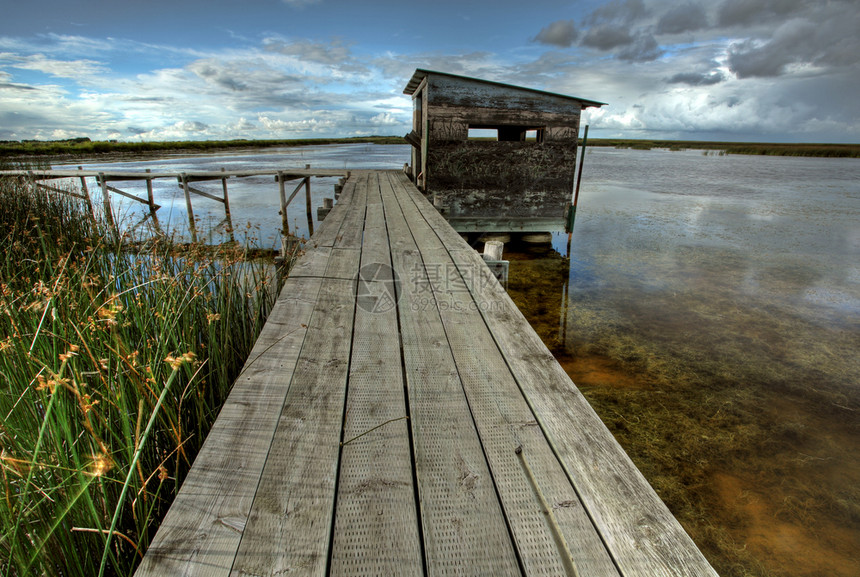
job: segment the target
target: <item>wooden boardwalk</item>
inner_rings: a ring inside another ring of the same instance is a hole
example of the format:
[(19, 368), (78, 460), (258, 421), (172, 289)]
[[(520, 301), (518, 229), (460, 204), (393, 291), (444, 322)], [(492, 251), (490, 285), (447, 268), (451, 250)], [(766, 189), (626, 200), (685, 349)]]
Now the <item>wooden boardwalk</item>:
[(613, 438), (481, 260), (403, 175), (396, 172), (356, 172), (291, 274), (244, 369), (136, 575), (141, 576), (192, 575), (491, 575), (666, 576), (717, 575)]

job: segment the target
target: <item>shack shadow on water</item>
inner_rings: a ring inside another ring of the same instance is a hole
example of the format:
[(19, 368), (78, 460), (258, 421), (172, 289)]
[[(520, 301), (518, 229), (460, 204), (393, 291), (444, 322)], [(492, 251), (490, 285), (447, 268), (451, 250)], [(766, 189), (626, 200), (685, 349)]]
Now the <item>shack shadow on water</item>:
[[(510, 261), (508, 292), (600, 416), (721, 575), (803, 576), (860, 574), (860, 465), (856, 450), (860, 419), (851, 393), (860, 343), (858, 324), (818, 323), (773, 307), (766, 298), (737, 300), (732, 292), (755, 276), (754, 266), (737, 251), (699, 247), (647, 267), (654, 278), (643, 280), (649, 290), (631, 292), (629, 279), (614, 277), (602, 269), (599, 279), (573, 247), (572, 261), (550, 248), (507, 245), (504, 257)], [(813, 270), (774, 265), (766, 276), (770, 289), (789, 294), (815, 282)], [(661, 281), (668, 275), (684, 283)]]

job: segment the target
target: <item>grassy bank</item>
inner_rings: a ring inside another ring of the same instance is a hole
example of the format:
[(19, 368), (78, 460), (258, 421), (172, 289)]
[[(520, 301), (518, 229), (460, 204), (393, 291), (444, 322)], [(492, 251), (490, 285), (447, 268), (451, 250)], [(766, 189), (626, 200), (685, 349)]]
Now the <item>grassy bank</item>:
[(214, 140), (198, 141), (160, 141), (138, 142), (95, 141), (85, 138), (51, 141), (0, 141), (0, 157), (30, 157), (34, 156), (87, 157), (102, 155), (126, 155), (164, 152), (179, 153), (214, 152), (225, 150), (283, 147), (314, 145), (368, 143), (373, 144), (405, 144), (404, 140), (399, 137), (370, 136), (366, 137), (274, 140), (254, 140), (240, 139), (225, 141)]
[(594, 146), (648, 150), (656, 148), (674, 150), (694, 150), (713, 151), (717, 153), (753, 155), (788, 156), (829, 157), (845, 157), (856, 158), (860, 157), (860, 144), (794, 143), (751, 143), (694, 141), (650, 140), (614, 139), (601, 139), (596, 138), (588, 140), (589, 146)]
[(92, 221), (85, 208), (64, 198), (34, 194), (14, 182), (0, 180), (0, 229), (6, 252), (0, 259), (0, 465), (0, 576), (46, 575), (130, 575), (155, 532), (251, 348), (278, 291), (269, 266), (244, 260), (242, 251), (226, 249), (212, 253), (177, 252), (170, 243), (157, 243), (131, 254), (99, 224)]

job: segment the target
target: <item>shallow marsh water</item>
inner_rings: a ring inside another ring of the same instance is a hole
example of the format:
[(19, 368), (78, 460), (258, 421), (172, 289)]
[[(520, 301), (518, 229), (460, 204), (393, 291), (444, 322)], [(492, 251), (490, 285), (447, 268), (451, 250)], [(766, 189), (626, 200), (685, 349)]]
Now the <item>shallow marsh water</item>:
[[(701, 151), (671, 151), (589, 150), (569, 263), (559, 258), (516, 260), (512, 265), (515, 300), (528, 310), (531, 302), (558, 303), (555, 319), (535, 320), (579, 387), (723, 575), (858, 575), (860, 569), (860, 363), (860, 162), (827, 159), (704, 155)], [(542, 281), (543, 297), (524, 285), (536, 275), (554, 279), (554, 287)], [(564, 254), (567, 235), (559, 235), (553, 244)]]
[[(509, 292), (655, 488), (723, 575), (859, 575), (860, 565), (860, 354), (860, 161), (853, 159), (725, 156), (699, 151), (641, 151), (595, 148), (588, 151), (569, 261), (566, 235), (555, 235), (553, 251), (508, 247), (506, 256), (512, 260)], [(223, 155), (206, 155), (110, 166), (117, 169), (194, 170), (303, 167), (336, 168), (399, 168), (408, 160), (409, 146), (339, 145)], [(271, 179), (230, 180), (230, 197), (239, 240), (256, 234), (262, 247), (275, 247), (279, 227), (277, 184)], [(160, 217), (184, 226), (184, 197), (175, 183), (155, 182)], [(215, 225), (224, 215), (219, 204), (197, 197), (193, 203), (198, 217)], [(336, 179), (314, 179), (314, 209), (329, 195)], [(301, 193), (290, 208), (291, 223), (303, 234), (305, 210)]]

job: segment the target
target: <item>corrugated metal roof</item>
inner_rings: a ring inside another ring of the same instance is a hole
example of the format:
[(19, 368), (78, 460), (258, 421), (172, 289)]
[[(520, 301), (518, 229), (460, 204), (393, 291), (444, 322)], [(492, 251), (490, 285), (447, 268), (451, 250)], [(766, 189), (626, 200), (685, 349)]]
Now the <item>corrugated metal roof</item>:
[(423, 79), (430, 75), (446, 76), (483, 84), (496, 86), (504, 88), (521, 90), (539, 94), (579, 101), (585, 107), (598, 107), (606, 105), (605, 103), (582, 98), (513, 85), (498, 82), (435, 71), (423, 69), (417, 69), (404, 89), (404, 94), (411, 95), (414, 93)]

